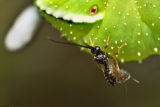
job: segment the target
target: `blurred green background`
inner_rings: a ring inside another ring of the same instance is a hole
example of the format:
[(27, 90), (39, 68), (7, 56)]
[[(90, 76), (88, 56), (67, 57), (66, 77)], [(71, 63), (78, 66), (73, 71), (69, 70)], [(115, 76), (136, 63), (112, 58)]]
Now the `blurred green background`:
[(47, 36), (51, 36), (60, 41), (64, 41), (65, 39), (60, 37), (60, 33), (55, 29), (49, 23), (44, 20), (31, 43), (25, 48), (19, 52), (11, 53), (5, 50), (4, 45), (4, 38), (7, 32), (13, 23), (17, 15), (27, 6), (32, 4), (34, 2), (31, 0), (0, 0), (0, 106), (33, 106), (37, 107), (41, 106), (50, 107), (102, 107), (145, 107), (159, 107), (160, 105), (160, 56), (152, 56), (145, 60), (140, 64), (136, 62), (131, 62), (119, 65), (123, 68), (130, 72), (132, 76), (139, 80), (142, 83), (137, 84), (130, 80), (127, 83), (127, 92), (124, 86), (119, 86), (113, 87), (105, 83), (103, 74), (100, 69), (98, 69), (91, 56), (85, 53), (80, 51), (78, 47), (67, 46), (56, 44), (49, 42), (46, 38)]

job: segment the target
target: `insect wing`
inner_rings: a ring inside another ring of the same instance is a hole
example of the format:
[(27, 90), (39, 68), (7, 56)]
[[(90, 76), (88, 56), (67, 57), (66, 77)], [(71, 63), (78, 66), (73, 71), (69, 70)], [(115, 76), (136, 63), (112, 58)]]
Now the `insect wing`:
[(118, 76), (117, 77), (117, 82), (120, 83), (124, 83), (132, 77), (130, 75), (126, 70), (120, 69), (120, 72)]
[(109, 58), (108, 61), (109, 68), (111, 73), (112, 73), (112, 76), (116, 78), (116, 83), (121, 83), (119, 84), (124, 83), (131, 78), (130, 74), (125, 70), (121, 69), (117, 70), (119, 69), (116, 69), (116, 64), (115, 66), (114, 59), (113, 58)]

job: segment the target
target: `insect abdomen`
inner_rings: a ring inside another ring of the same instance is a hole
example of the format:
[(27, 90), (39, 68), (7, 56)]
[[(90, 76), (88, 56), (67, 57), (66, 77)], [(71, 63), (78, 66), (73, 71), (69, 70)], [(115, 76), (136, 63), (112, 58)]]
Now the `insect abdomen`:
[(113, 86), (114, 86), (116, 82), (116, 78), (112, 76), (112, 74), (107, 73), (103, 75), (105, 76), (105, 78), (109, 83), (110, 84)]
[(113, 86), (115, 85), (116, 81), (116, 79), (112, 72), (110, 70), (108, 66), (109, 65), (105, 65), (104, 78), (105, 76), (105, 78), (109, 83), (110, 84)]

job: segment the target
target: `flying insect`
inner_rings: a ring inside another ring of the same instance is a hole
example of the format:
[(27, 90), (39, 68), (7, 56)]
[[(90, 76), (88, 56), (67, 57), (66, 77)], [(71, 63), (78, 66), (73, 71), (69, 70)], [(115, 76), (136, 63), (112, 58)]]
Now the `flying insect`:
[[(85, 43), (84, 44), (84, 45), (77, 44), (73, 43), (69, 43), (57, 41), (53, 39), (50, 37), (48, 37), (48, 39), (55, 43), (70, 45), (75, 46), (86, 48), (90, 50), (94, 57), (94, 60), (99, 64), (102, 66), (105, 79), (109, 82), (108, 83), (112, 85), (113, 86), (119, 83), (121, 84), (124, 83), (131, 78), (136, 82), (138, 83), (140, 82), (132, 77), (131, 76), (129, 72), (128, 74), (128, 72), (124, 70), (119, 68), (118, 62), (115, 58), (111, 57), (112, 56), (104, 51), (107, 49), (109, 41), (110, 33), (109, 34), (108, 38), (107, 43), (105, 46), (104, 50), (103, 50), (98, 46), (91, 46)], [(119, 47), (118, 52), (118, 53), (113, 53), (113, 55), (118, 55), (119, 53), (121, 48), (127, 44), (128, 43), (125, 43)]]

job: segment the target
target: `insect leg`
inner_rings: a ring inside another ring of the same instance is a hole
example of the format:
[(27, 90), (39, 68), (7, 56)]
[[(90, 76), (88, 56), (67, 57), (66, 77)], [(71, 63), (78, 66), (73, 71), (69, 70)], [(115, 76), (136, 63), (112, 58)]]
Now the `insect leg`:
[(120, 73), (120, 69), (118, 63), (116, 59), (113, 59), (114, 63), (115, 66), (118, 72)]
[(119, 64), (118, 66), (118, 61), (115, 59), (113, 59), (115, 67), (116, 67), (116, 69), (118, 72), (120, 79), (121, 81), (123, 77), (123, 76), (120, 71)]
[(127, 45), (127, 42), (126, 42), (119, 47), (118, 48), (118, 53), (113, 53), (113, 55), (119, 55), (120, 51), (120, 49), (126, 45)]
[(94, 46), (93, 42), (92, 41), (91, 37), (89, 37), (90, 42), (90, 46)]
[(110, 31), (108, 37), (107, 42), (104, 48), (104, 52), (107, 48), (109, 43), (110, 33)]

